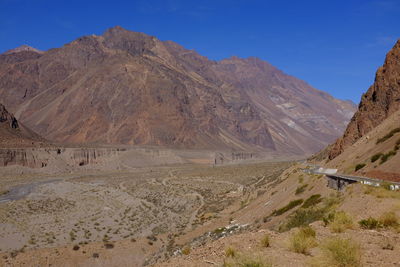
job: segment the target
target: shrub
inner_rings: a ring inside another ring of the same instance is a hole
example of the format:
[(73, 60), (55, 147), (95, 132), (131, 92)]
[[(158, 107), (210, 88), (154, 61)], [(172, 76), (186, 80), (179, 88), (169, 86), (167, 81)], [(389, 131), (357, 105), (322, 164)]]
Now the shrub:
[(361, 169), (367, 165), (364, 163), (360, 163), (362, 164), (357, 164), (355, 167), (355, 171), (357, 171)]
[(236, 253), (235, 249), (231, 247), (228, 247), (225, 251), (226, 258), (227, 257), (235, 257)]
[(241, 255), (237, 255), (236, 257), (232, 257), (225, 259), (224, 260), (223, 267), (269, 267), (273, 266), (261, 255), (253, 254), (243, 254)]
[(185, 255), (189, 255), (191, 251), (190, 247), (187, 246), (182, 249), (182, 254)]
[(316, 237), (316, 233), (314, 229), (310, 226), (304, 226), (306, 227), (301, 227), (299, 231), (303, 234), (308, 237)]
[(74, 245), (73, 248), (74, 251), (76, 251), (80, 249), (79, 245)]
[(352, 229), (354, 225), (353, 222), (352, 218), (346, 213), (342, 211), (341, 211), (334, 213), (333, 221), (329, 224), (329, 226), (332, 232), (338, 233), (342, 233), (343, 232), (347, 229)]
[(397, 154), (398, 153), (394, 150), (391, 151), (390, 151), (386, 154), (384, 154), (381, 158), (380, 164), (382, 164), (388, 160), (388, 159)]
[(387, 212), (383, 214), (382, 214), (379, 220), (382, 226), (387, 228), (390, 227), (397, 228), (399, 225), (399, 219), (395, 213), (393, 212)]
[(296, 195), (298, 195), (304, 192), (308, 185), (309, 184), (305, 184), (301, 186), (296, 189), (295, 194)]
[(323, 208), (312, 208), (304, 209), (302, 208), (298, 210), (288, 218), (287, 222), (279, 227), (279, 231), (282, 232), (289, 230), (296, 227), (306, 226), (313, 222), (317, 221), (322, 219), (325, 213), (325, 209)]
[(358, 222), (361, 228), (366, 229), (376, 229), (380, 227), (381, 226), (379, 221), (374, 218), (370, 217), (369, 218), (361, 220)]
[[(333, 208), (339, 203), (340, 203), (341, 199), (337, 197), (317, 198), (318, 195), (309, 197), (310, 200), (304, 202), (307, 208), (302, 207), (294, 212), (293, 214), (289, 216), (286, 222), (279, 227), (279, 231), (283, 232), (291, 229), (297, 227), (306, 226), (313, 222), (320, 220), (325, 220), (325, 219)], [(316, 206), (317, 202), (322, 202), (322, 205)], [(308, 203), (307, 205), (306, 202), (313, 204), (308, 207)]]
[(277, 216), (281, 215), (290, 210), (296, 207), (297, 206), (301, 205), (303, 203), (303, 199), (298, 199), (290, 202), (285, 206), (283, 208), (276, 210), (272, 213), (272, 215)]
[(104, 245), (106, 249), (113, 249), (114, 248), (114, 244), (110, 243), (105, 243)]
[(266, 234), (261, 240), (261, 246), (264, 247), (269, 247), (270, 245), (270, 239), (268, 234)]
[(378, 139), (376, 143), (377, 144), (381, 143), (389, 139), (390, 138), (395, 134), (399, 132), (400, 132), (400, 128), (396, 128), (392, 130), (387, 134), (381, 138)]
[(371, 157), (371, 162), (375, 162), (376, 161), (382, 156), (383, 156), (383, 153), (378, 153), (374, 155)]
[(322, 246), (322, 256), (321, 258), (322, 264), (319, 264), (323, 266), (352, 267), (356, 267), (361, 266), (361, 255), (360, 246), (352, 240), (339, 238), (340, 237), (336, 237), (326, 241)]
[(291, 250), (297, 253), (301, 253), (307, 255), (311, 254), (309, 250), (317, 245), (317, 243), (315, 237), (315, 231), (310, 227), (303, 227), (305, 228), (300, 228), (297, 232), (292, 235), (290, 239), (290, 246)]
[(321, 196), (320, 194), (316, 194), (311, 196), (307, 199), (306, 199), (302, 206), (302, 208), (308, 208), (317, 204), (321, 202), (322, 200)]

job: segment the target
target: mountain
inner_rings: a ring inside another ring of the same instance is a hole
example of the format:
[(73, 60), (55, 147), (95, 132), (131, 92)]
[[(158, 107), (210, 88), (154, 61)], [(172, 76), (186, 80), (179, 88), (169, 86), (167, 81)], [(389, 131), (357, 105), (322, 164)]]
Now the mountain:
[(3, 53), (5, 54), (8, 55), (6, 54), (11, 54), (25, 51), (29, 51), (38, 53), (42, 53), (43, 52), (39, 50), (30, 46), (26, 45), (22, 45), (18, 47), (7, 51)]
[(374, 83), (362, 97), (358, 109), (352, 118), (342, 137), (338, 139), (330, 149), (329, 154), (329, 159), (332, 159), (336, 157), (346, 149), (377, 126), (383, 121), (398, 110), (400, 109), (400, 39), (397, 42), (387, 55), (383, 66), (377, 70)]
[(45, 141), (45, 140), (32, 131), (21, 124), (18, 121), (12, 114), (8, 112), (4, 105), (0, 104), (0, 147), (19, 147), (23, 146), (24, 147), (29, 146), (38, 145)]
[(0, 100), (8, 106), (22, 122), (49, 140), (67, 143), (95, 143), (149, 145), (192, 148), (252, 149), (302, 155), (315, 152), (334, 140), (341, 134), (355, 109), (352, 103), (335, 99), (328, 94), (313, 88), (304, 82), (286, 74), (266, 62), (256, 58), (242, 59), (235, 57), (219, 61), (212, 61), (171, 41), (162, 41), (142, 33), (132, 32), (118, 26), (107, 30), (102, 36), (93, 35), (81, 37), (63, 47), (41, 52), (26, 49), (0, 55)]

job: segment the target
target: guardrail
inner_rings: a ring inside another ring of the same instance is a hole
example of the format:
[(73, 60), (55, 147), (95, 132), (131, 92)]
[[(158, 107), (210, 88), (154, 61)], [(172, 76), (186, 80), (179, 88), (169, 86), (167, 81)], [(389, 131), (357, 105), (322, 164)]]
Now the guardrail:
[[(385, 180), (366, 177), (360, 176), (355, 176), (340, 174), (337, 173), (333, 174), (321, 171), (318, 170), (324, 169), (318, 166), (314, 166), (314, 168), (310, 169), (303, 169), (303, 172), (314, 174), (324, 175), (328, 178), (335, 179), (338, 183), (333, 187), (337, 187), (338, 190), (341, 190), (341, 188), (350, 183), (359, 182), (363, 184), (379, 187), (383, 184), (388, 184), (390, 190), (400, 190), (400, 182), (394, 182)], [(339, 180), (347, 181), (347, 183), (342, 184), (341, 185)], [(331, 187), (333, 186), (332, 182), (331, 185), (327, 185)]]

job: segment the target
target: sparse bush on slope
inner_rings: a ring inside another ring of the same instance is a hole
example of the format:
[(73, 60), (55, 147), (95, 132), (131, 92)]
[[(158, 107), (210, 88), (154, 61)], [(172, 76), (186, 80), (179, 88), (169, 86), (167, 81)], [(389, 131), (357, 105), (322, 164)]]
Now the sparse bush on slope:
[(375, 162), (376, 161), (382, 156), (383, 156), (383, 153), (376, 153), (378, 154), (374, 154), (371, 158), (371, 162)]
[(297, 206), (301, 205), (303, 203), (303, 199), (299, 199), (291, 201), (287, 204), (287, 205), (280, 209), (273, 211), (272, 215), (277, 216), (281, 215), (290, 210), (296, 207)]
[(352, 219), (348, 214), (343, 211), (339, 211), (334, 213), (333, 220), (329, 223), (329, 227), (333, 233), (341, 233), (348, 229), (352, 229), (354, 226), (353, 220)]
[(223, 267), (272, 267), (272, 264), (260, 254), (237, 254), (236, 256), (227, 258), (224, 259)]
[(297, 253), (301, 253), (307, 255), (311, 254), (310, 253), (310, 249), (316, 246), (317, 246), (316, 238), (315, 240), (316, 235), (315, 231), (310, 226), (306, 226), (301, 228), (295, 233), (291, 236), (290, 241), (290, 246), (291, 250)]
[(322, 245), (322, 255), (315, 260), (313, 266), (328, 267), (357, 267), (361, 266), (361, 250), (359, 245), (353, 241), (349, 239), (343, 239), (338, 237), (334, 237), (325, 241)]
[(364, 163), (360, 163), (362, 164), (357, 164), (355, 167), (355, 171), (357, 171), (361, 169), (367, 165)]
[(389, 139), (390, 138), (395, 134), (399, 132), (400, 132), (400, 128), (396, 128), (392, 130), (387, 134), (381, 138), (378, 139), (376, 143), (377, 144), (381, 143)]

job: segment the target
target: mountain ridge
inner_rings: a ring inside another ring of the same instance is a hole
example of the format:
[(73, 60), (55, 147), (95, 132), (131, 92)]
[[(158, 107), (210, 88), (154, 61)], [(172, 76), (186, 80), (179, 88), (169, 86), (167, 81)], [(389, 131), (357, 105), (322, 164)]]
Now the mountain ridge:
[[(306, 83), (286, 74), (264, 61), (254, 58), (244, 59), (234, 58), (217, 61), (212, 61), (171, 41), (160, 41), (156, 38), (145, 34), (132, 32), (119, 27), (107, 29), (102, 36), (83, 36), (63, 46), (40, 53), (29, 51), (0, 56), (0, 98), (28, 126), (47, 138), (59, 142), (82, 143), (114, 143), (199, 148), (253, 149), (275, 151), (292, 154), (308, 154), (316, 151), (335, 139), (344, 127), (347, 113), (352, 113), (354, 109), (351, 104), (335, 99), (328, 94), (314, 89)], [(297, 94), (291, 97), (291, 91)]]

